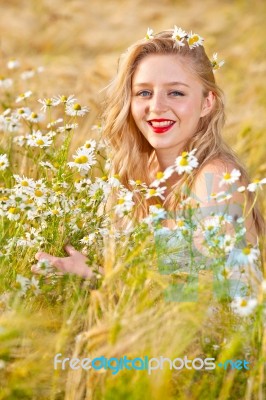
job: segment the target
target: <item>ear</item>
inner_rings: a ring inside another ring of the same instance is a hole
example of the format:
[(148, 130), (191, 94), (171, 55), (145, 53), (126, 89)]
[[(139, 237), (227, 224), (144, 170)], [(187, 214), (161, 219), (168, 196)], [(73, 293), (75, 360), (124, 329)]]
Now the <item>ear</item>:
[(212, 109), (214, 105), (215, 101), (215, 96), (213, 92), (211, 91), (210, 90), (207, 96), (208, 97), (204, 97), (202, 106), (201, 117), (203, 117), (207, 115)]

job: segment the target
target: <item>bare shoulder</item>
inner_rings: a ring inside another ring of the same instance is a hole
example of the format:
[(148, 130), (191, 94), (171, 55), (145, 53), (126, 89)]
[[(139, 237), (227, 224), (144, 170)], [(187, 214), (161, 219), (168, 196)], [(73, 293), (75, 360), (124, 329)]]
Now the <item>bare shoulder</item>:
[[(210, 195), (223, 191), (227, 189), (226, 185), (223, 185), (221, 182), (225, 173), (229, 174), (234, 170), (238, 170), (238, 166), (232, 162), (227, 162), (218, 158), (207, 163), (202, 167), (197, 175), (193, 184), (193, 190), (198, 197), (202, 200), (206, 199), (206, 197), (210, 197)], [(235, 196), (235, 200), (241, 197), (240, 193), (236, 192), (234, 196)], [(238, 183), (239, 183), (239, 186), (244, 184), (240, 176)]]

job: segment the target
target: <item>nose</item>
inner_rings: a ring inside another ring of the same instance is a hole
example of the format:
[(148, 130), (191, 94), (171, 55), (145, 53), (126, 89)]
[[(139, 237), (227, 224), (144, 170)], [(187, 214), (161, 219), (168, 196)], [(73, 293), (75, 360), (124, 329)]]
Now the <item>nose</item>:
[(154, 92), (150, 100), (149, 105), (149, 111), (155, 114), (158, 114), (166, 112), (168, 108), (166, 99), (163, 93), (159, 92)]

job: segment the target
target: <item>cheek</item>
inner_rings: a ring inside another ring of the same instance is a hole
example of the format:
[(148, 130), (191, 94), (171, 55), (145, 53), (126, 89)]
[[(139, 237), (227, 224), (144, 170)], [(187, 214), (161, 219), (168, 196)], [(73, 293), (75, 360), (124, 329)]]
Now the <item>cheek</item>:
[(136, 121), (140, 119), (144, 111), (143, 108), (143, 106), (136, 101), (133, 101), (131, 104), (131, 113), (133, 117), (134, 120)]

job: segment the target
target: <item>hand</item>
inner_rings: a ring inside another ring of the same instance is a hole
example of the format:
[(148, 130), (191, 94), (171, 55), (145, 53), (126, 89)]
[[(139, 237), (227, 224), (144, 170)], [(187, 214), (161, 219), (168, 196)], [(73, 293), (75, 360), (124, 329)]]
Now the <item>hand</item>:
[[(40, 252), (36, 253), (35, 258), (39, 261), (44, 260), (48, 260), (49, 264), (54, 267), (63, 274), (66, 273), (71, 273), (75, 274), (84, 278), (90, 278), (95, 275), (86, 263), (87, 259), (83, 254), (78, 251), (71, 245), (66, 245), (65, 249), (69, 256), (70, 257), (56, 257), (44, 252)], [(32, 265), (31, 271), (35, 273), (42, 274), (42, 270), (36, 265)]]

